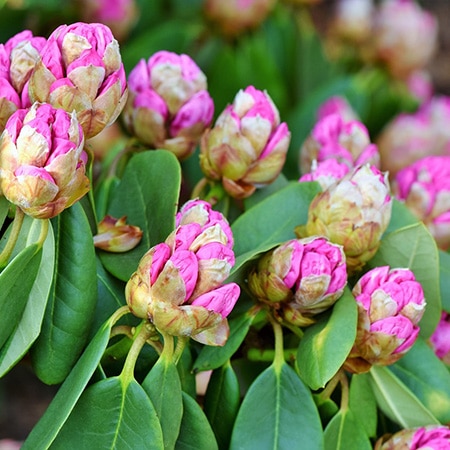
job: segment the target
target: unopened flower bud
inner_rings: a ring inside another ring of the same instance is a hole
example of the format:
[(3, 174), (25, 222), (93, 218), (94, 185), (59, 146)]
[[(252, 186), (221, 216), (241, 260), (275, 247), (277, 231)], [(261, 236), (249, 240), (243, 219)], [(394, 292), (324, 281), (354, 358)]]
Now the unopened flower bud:
[(330, 158), (318, 163), (314, 160), (312, 164), (311, 172), (305, 174), (300, 177), (299, 182), (312, 181), (317, 181), (323, 190), (325, 190), (333, 184), (342, 179), (350, 170), (348, 165), (335, 159)]
[(448, 365), (450, 365), (450, 314), (444, 311), (443, 311), (439, 322), (435, 330), (430, 338), (430, 343), (437, 357), (443, 361)]
[(245, 198), (251, 195), (257, 188), (265, 186), (273, 182), (282, 170), (290, 141), (290, 133), (285, 122), (280, 123), (279, 113), (268, 94), (251, 86), (238, 92), (232, 104), (227, 106), (218, 118), (213, 128), (205, 132), (201, 141), (200, 166), (207, 179), (221, 181), (226, 192), (231, 196), (237, 198)]
[(340, 162), (346, 163), (351, 168), (359, 165), (370, 164), (377, 167), (379, 166), (379, 154), (376, 145), (371, 143), (367, 128), (360, 122), (355, 120), (351, 121), (347, 121), (338, 113), (326, 115), (317, 122), (310, 135), (303, 144), (300, 150), (300, 156), (299, 160), (300, 170), (302, 174), (308, 173), (311, 169), (314, 159), (319, 163), (325, 160), (332, 158), (336, 159)]
[(94, 136), (116, 120), (125, 105), (127, 94), (126, 76), (122, 62), (118, 43), (107, 26), (99, 23), (89, 24), (80, 22), (69, 25), (62, 25), (52, 32), (41, 52), (41, 58), (38, 62), (29, 80), (29, 93), (33, 101), (46, 102), (69, 112), (76, 111), (80, 123), (83, 129), (86, 139)]
[(0, 185), (3, 195), (12, 203), (18, 206), (27, 214), (35, 218), (52, 218), (81, 198), (89, 189), (89, 180), (85, 174), (85, 167), (88, 158), (83, 149), (84, 145), (83, 132), (75, 114), (70, 114), (63, 110), (53, 108), (50, 104), (35, 104), (29, 109), (18, 109), (10, 118), (0, 139)]
[(249, 287), (251, 291), (259, 301), (269, 304), (279, 316), (288, 322), (300, 326), (305, 326), (310, 324), (314, 321), (313, 316), (324, 311), (333, 305), (342, 294), (347, 282), (347, 277), (345, 257), (341, 246), (332, 243), (322, 237), (311, 237), (307, 238), (290, 240), (264, 255), (259, 261), (257, 267), (249, 274)]
[(446, 250), (450, 245), (450, 156), (430, 156), (421, 159), (406, 167), (398, 172), (392, 185), (394, 194), (398, 199), (403, 200), (405, 204), (418, 218), (424, 222), (435, 239), (439, 248)]
[(139, 227), (126, 224), (126, 215), (118, 219), (108, 215), (98, 224), (97, 233), (94, 237), (94, 246), (103, 250), (116, 253), (125, 252), (132, 249), (138, 245), (141, 240), (143, 232)]
[(395, 362), (412, 347), (419, 333), (418, 324), (424, 313), (426, 303), (421, 285), (416, 280), (413, 272), (408, 269), (392, 269), (388, 266), (381, 266), (370, 270), (359, 279), (352, 291), (358, 306), (358, 313), (357, 336), (353, 347), (345, 364), (346, 369), (356, 373), (360, 373), (368, 371), (372, 365), (388, 365)]
[(342, 119), (344, 123), (347, 122), (358, 121), (359, 119), (358, 115), (349, 103), (345, 97), (339, 96), (332, 96), (320, 105), (317, 111), (317, 116), (318, 122), (325, 117), (334, 114), (338, 114)]
[(210, 125), (214, 111), (214, 103), (207, 90), (206, 76), (192, 59), (187, 55), (183, 54), (179, 55), (168, 51), (159, 51), (146, 61), (142, 59), (131, 71), (128, 80), (130, 95), (124, 113), (124, 121), (129, 131), (143, 143), (153, 148), (163, 148), (172, 152), (181, 160), (190, 156), (194, 151), (204, 130)]
[(379, 246), (381, 237), (390, 222), (392, 206), (392, 199), (386, 173), (381, 172), (373, 166), (365, 165), (357, 167), (342, 179), (317, 195), (312, 201), (309, 207), (307, 224), (296, 228), (297, 235), (301, 237), (316, 235), (325, 236), (332, 242), (342, 245), (346, 254), (347, 268), (349, 274), (361, 269), (364, 265), (376, 252)]

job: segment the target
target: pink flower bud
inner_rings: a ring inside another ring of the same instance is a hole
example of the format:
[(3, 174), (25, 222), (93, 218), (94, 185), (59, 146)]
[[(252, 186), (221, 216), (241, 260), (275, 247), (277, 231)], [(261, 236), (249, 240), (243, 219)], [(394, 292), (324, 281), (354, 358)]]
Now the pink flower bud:
[(341, 117), (344, 122), (358, 121), (359, 117), (345, 97), (339, 96), (334, 96), (329, 98), (319, 106), (317, 113), (317, 120), (319, 121), (325, 117), (333, 114), (337, 114)]
[(118, 43), (107, 26), (99, 23), (89, 24), (80, 22), (69, 25), (62, 25), (52, 32), (41, 52), (41, 58), (38, 62), (29, 80), (29, 90), (30, 98), (34, 101), (47, 102), (58, 108), (62, 108), (69, 112), (75, 110), (86, 137), (91, 138), (115, 121), (123, 109), (128, 94), (125, 73), (121, 58)]
[(440, 425), (429, 425), (422, 427), (402, 430), (397, 432), (390, 436), (380, 438), (376, 443), (374, 450), (398, 450), (402, 449), (415, 450), (425, 449), (436, 450), (444, 450), (450, 447), (450, 429), (448, 426)]
[(307, 325), (313, 322), (312, 316), (322, 312), (331, 307), (342, 294), (347, 282), (347, 276), (345, 258), (342, 248), (322, 237), (312, 237), (303, 239), (296, 239), (286, 242), (263, 256), (249, 276), (249, 288), (258, 300), (269, 304), (281, 318), (298, 326)]
[(381, 3), (374, 20), (374, 45), (376, 54), (379, 60), (383, 61), (394, 76), (405, 79), (415, 70), (424, 68), (430, 61), (436, 48), (438, 27), (436, 18), (420, 7), (419, 3), (413, 0), (389, 0)]
[(360, 122), (355, 120), (351, 121), (346, 121), (339, 113), (326, 115), (316, 123), (310, 135), (303, 144), (300, 150), (300, 157), (299, 161), (301, 174), (308, 173), (311, 169), (312, 163), (315, 159), (318, 163), (328, 159), (333, 158), (348, 165), (350, 168), (368, 163), (377, 167), (379, 166), (379, 155), (377, 147), (370, 142), (370, 138), (366, 127)]
[(132, 249), (138, 245), (142, 237), (142, 231), (139, 227), (126, 224), (126, 215), (118, 219), (108, 215), (98, 224), (97, 233), (94, 237), (94, 246), (103, 250), (111, 252), (125, 252)]
[(290, 133), (285, 123), (280, 123), (279, 113), (268, 94), (249, 86), (237, 94), (232, 105), (228, 105), (218, 118), (213, 128), (205, 132), (201, 141), (200, 165), (205, 176), (212, 180), (220, 180), (228, 194), (236, 198), (245, 198), (249, 196), (258, 188), (270, 184), (281, 173), (290, 141)]
[(406, 167), (398, 172), (393, 183), (393, 193), (399, 199), (405, 202), (406, 206), (426, 225), (435, 239), (438, 246), (444, 250), (450, 247), (450, 232), (449, 228), (450, 218), (450, 156), (430, 156), (421, 159)]
[(386, 173), (382, 173), (376, 168), (367, 164), (355, 168), (342, 179), (317, 195), (310, 204), (307, 224), (296, 228), (297, 235), (301, 237), (317, 235), (325, 236), (332, 242), (342, 245), (346, 256), (348, 273), (353, 273), (361, 269), (364, 265), (376, 252), (379, 246), (381, 237), (390, 222), (392, 206), (392, 200)]
[(450, 365), (450, 315), (445, 311), (441, 313), (441, 318), (434, 332), (430, 338), (430, 343), (437, 357), (444, 361), (446, 364)]
[(432, 82), (431, 75), (428, 71), (422, 70), (416, 70), (410, 74), (406, 80), (406, 85), (410, 93), (414, 97), (422, 104), (426, 103), (432, 100), (434, 89)]
[(124, 113), (124, 121), (129, 131), (145, 144), (153, 148), (164, 148), (172, 152), (180, 159), (184, 159), (192, 154), (203, 132), (211, 123), (214, 111), (214, 103), (207, 90), (207, 84), (205, 75), (192, 59), (187, 55), (163, 51), (158, 51), (147, 61), (141, 60), (130, 73), (128, 79), (130, 94)]
[(355, 297), (358, 307), (358, 320), (356, 341), (345, 364), (347, 369), (356, 373), (364, 372), (370, 369), (371, 365), (388, 365), (393, 363), (412, 347), (419, 332), (418, 324), (423, 315), (426, 304), (422, 287), (416, 280), (414, 274), (408, 269), (390, 269), (388, 265), (374, 268), (362, 276), (355, 285), (352, 292)]
[(348, 165), (335, 159), (330, 158), (318, 163), (314, 160), (311, 168), (311, 172), (305, 174), (300, 177), (299, 182), (316, 181), (320, 184), (323, 190), (325, 190), (333, 184), (343, 178), (350, 170)]
[(21, 109), (16, 111), (10, 118), (0, 139), (0, 185), (3, 195), (12, 203), (18, 206), (27, 214), (35, 218), (52, 218), (81, 198), (89, 189), (89, 180), (85, 174), (86, 154), (83, 150), (84, 144), (83, 132), (75, 114), (70, 114), (63, 110), (53, 108), (50, 104), (34, 104), (29, 110)]

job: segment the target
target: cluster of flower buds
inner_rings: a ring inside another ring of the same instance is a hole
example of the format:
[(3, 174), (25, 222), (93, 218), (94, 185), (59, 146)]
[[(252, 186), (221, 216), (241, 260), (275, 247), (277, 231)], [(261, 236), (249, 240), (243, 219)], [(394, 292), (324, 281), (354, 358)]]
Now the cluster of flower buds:
[(118, 253), (129, 251), (138, 245), (141, 240), (143, 232), (139, 227), (126, 224), (126, 216), (117, 219), (107, 214), (97, 226), (97, 233), (94, 237), (94, 245), (96, 247), (109, 252)]
[(80, 125), (74, 113), (70, 114), (61, 109), (55, 109), (49, 104), (34, 103), (29, 109), (18, 109), (8, 120), (0, 141), (0, 186), (2, 194), (11, 202), (32, 217), (41, 219), (54, 217), (82, 197), (89, 189), (89, 180), (84, 173), (88, 157), (84, 150), (84, 136)]
[(204, 3), (204, 14), (216, 27), (217, 25), (223, 34), (230, 37), (235, 37), (244, 32), (257, 27), (265, 20), (275, 4), (275, 0), (206, 0)]
[(201, 142), (200, 165), (203, 172), (209, 180), (221, 181), (226, 193), (235, 198), (245, 198), (253, 194), (256, 189), (267, 185), (274, 181), (280, 173), (283, 167), (290, 141), (290, 133), (286, 123), (281, 123), (278, 110), (267, 93), (251, 86), (247, 88), (238, 92), (232, 104), (227, 106), (217, 119), (214, 127), (204, 133)]
[(399, 199), (403, 201), (406, 205), (418, 218), (424, 222), (435, 239), (438, 247), (445, 250), (450, 247), (450, 156), (430, 156), (421, 159), (404, 168), (397, 173), (392, 185), (393, 194)]
[(32, 32), (27, 29), (11, 37), (5, 44), (0, 44), (0, 132), (2, 132), (8, 119), (17, 109), (27, 108), (31, 106), (30, 100), (28, 94), (28, 82), (33, 69), (40, 57), (40, 53), (46, 42), (46, 38), (33, 36)]
[(367, 164), (355, 168), (342, 179), (332, 185), (313, 199), (309, 207), (307, 224), (296, 227), (296, 233), (299, 237), (303, 237), (316, 235), (325, 236), (332, 242), (342, 245), (346, 256), (347, 270), (351, 274), (361, 269), (364, 265), (376, 252), (379, 246), (381, 237), (390, 222), (392, 206), (392, 201), (387, 174), (379, 171), (376, 167)]
[(353, 347), (344, 365), (346, 369), (354, 373), (362, 373), (368, 371), (372, 365), (389, 365), (397, 361), (412, 347), (419, 333), (418, 324), (424, 313), (426, 304), (422, 287), (416, 280), (414, 273), (408, 269), (396, 268), (392, 269), (388, 266), (379, 266), (365, 273), (357, 282), (352, 291), (357, 303), (358, 311), (357, 336)]
[(179, 55), (168, 51), (159, 51), (150, 57), (147, 62), (142, 58), (129, 74), (128, 83), (130, 94), (124, 112), (124, 122), (130, 133), (135, 136), (143, 143), (153, 148), (163, 148), (172, 152), (181, 160), (190, 156), (194, 151), (204, 130), (209, 126), (212, 120), (214, 111), (214, 103), (207, 90), (207, 83), (206, 76), (192, 59), (187, 55), (183, 54)]
[(196, 341), (210, 345), (222, 345), (226, 342), (229, 332), (227, 317), (233, 308), (240, 294), (240, 287), (235, 283), (224, 284), (236, 259), (232, 250), (233, 240), (228, 222), (220, 213), (213, 211), (207, 202), (199, 200), (190, 200), (181, 210), (176, 219), (177, 227), (164, 242), (152, 247), (142, 258), (136, 271), (127, 283), (125, 292), (128, 305), (133, 314), (141, 318), (150, 320), (160, 332), (175, 336), (189, 336)]
[(439, 450), (444, 450), (450, 448), (450, 429), (448, 426), (440, 425), (430, 425), (422, 427), (402, 430), (395, 433), (387, 438), (383, 437), (378, 440), (375, 445), (374, 450), (418, 450), (422, 449)]
[(125, 74), (118, 43), (107, 26), (97, 23), (90, 24), (78, 22), (70, 25), (61, 25), (52, 32), (41, 51), (41, 57), (37, 63), (29, 79), (29, 93), (31, 101), (46, 102), (71, 113), (75, 109), (86, 139), (93, 137), (117, 119), (125, 104), (128, 92)]
[(248, 284), (251, 291), (258, 300), (270, 306), (276, 316), (282, 320), (297, 326), (306, 326), (314, 323), (314, 315), (324, 311), (333, 305), (342, 294), (347, 282), (347, 274), (344, 253), (341, 246), (330, 242), (324, 237), (314, 236), (302, 239), (294, 239), (280, 245), (262, 256), (257, 265), (250, 274)]
[(435, 330), (430, 338), (430, 343), (437, 357), (450, 366), (450, 314), (444, 311), (443, 311), (439, 322)]
[(447, 125), (450, 119), (450, 96), (436, 96), (424, 104), (414, 113), (402, 113), (392, 119), (385, 127), (377, 138), (377, 144), (379, 149), (382, 169), (389, 171), (390, 178), (393, 179), (399, 170), (426, 156), (439, 155), (450, 156), (450, 131)]

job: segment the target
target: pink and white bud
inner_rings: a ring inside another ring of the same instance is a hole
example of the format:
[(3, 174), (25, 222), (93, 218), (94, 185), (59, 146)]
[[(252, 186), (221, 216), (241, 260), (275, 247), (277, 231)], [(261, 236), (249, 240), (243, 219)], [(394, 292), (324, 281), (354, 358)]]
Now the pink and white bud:
[(153, 148), (164, 148), (172, 152), (180, 159), (184, 159), (192, 154), (203, 132), (211, 123), (214, 111), (214, 103), (207, 90), (206, 76), (192, 59), (187, 55), (183, 54), (179, 55), (168, 51), (159, 51), (146, 61), (142, 59), (129, 74), (128, 80), (130, 95), (124, 113), (124, 122), (130, 133), (137, 137), (140, 141)]
[(420, 104), (424, 104), (432, 100), (434, 92), (434, 87), (432, 81), (431, 75), (428, 71), (424, 70), (416, 70), (410, 74), (406, 80), (406, 85), (411, 95), (418, 100)]
[(138, 245), (141, 240), (143, 232), (139, 227), (126, 224), (126, 215), (118, 219), (108, 215), (98, 224), (97, 233), (93, 238), (95, 247), (110, 252), (119, 253), (129, 251)]
[(319, 235), (327, 237), (330, 241), (343, 246), (346, 257), (348, 273), (353, 273), (361, 269), (364, 265), (376, 252), (379, 246), (381, 237), (390, 222), (392, 206), (392, 201), (387, 174), (380, 172), (377, 168), (367, 164), (355, 168), (342, 179), (317, 195), (312, 201), (309, 207), (307, 224), (296, 228), (296, 232), (299, 237)]
[(438, 24), (436, 19), (433, 15), (426, 11), (414, 0), (384, 0), (378, 8), (374, 21), (374, 48), (377, 58), (385, 64), (389, 70), (395, 77), (406, 80), (411, 73), (427, 66), (436, 50), (438, 31)]
[(318, 182), (323, 190), (325, 190), (333, 184), (342, 179), (350, 170), (348, 165), (335, 159), (327, 159), (319, 163), (313, 161), (311, 169), (311, 172), (305, 174), (300, 177), (299, 182), (314, 181)]
[(430, 343), (437, 357), (450, 366), (450, 314), (444, 311), (443, 311), (439, 322), (435, 330), (430, 338)]
[(218, 118), (213, 128), (205, 132), (201, 141), (200, 165), (203, 172), (208, 179), (221, 181), (226, 192), (231, 196), (237, 198), (247, 198), (258, 188), (266, 186), (275, 180), (283, 168), (291, 136), (286, 123), (281, 123), (278, 110), (267, 93), (250, 86), (243, 90), (239, 91), (234, 100), (233, 104), (227, 106)]
[(350, 104), (345, 97), (339, 96), (332, 96), (320, 105), (317, 111), (317, 120), (319, 121), (325, 117), (333, 114), (337, 114), (341, 117), (344, 122), (358, 121), (359, 119), (358, 115)]
[(249, 276), (249, 288), (258, 300), (270, 305), (278, 316), (290, 323), (300, 326), (305, 326), (314, 322), (313, 316), (324, 311), (332, 306), (342, 294), (347, 282), (347, 276), (345, 256), (341, 246), (329, 242), (326, 238), (314, 236), (307, 238), (290, 240), (264, 255)]
[(351, 121), (347, 121), (338, 113), (325, 115), (317, 122), (308, 138), (304, 142), (300, 150), (299, 161), (300, 172), (303, 174), (311, 171), (312, 163), (315, 160), (319, 163), (331, 158), (346, 164), (351, 168), (359, 165), (370, 164), (379, 168), (379, 154), (376, 145), (371, 143), (367, 128), (360, 122), (356, 120)]
[(427, 226), (430, 232), (434, 237), (439, 248), (446, 250), (450, 245), (450, 156), (430, 156), (421, 159), (406, 167), (398, 172), (392, 185), (392, 189), (395, 196), (400, 200), (404, 201), (405, 205)]
[(356, 373), (367, 372), (372, 365), (388, 365), (395, 362), (412, 347), (419, 333), (419, 328), (418, 324), (424, 313), (426, 304), (422, 287), (410, 269), (392, 269), (388, 266), (381, 266), (373, 269), (362, 276), (355, 285), (352, 291), (358, 306), (358, 313), (357, 336), (353, 347), (345, 364), (346, 369)]
[(41, 219), (54, 217), (80, 199), (90, 189), (89, 180), (85, 174), (85, 167), (88, 158), (84, 150), (84, 135), (75, 114), (70, 114), (63, 110), (54, 108), (50, 105), (36, 103), (29, 109), (19, 109), (10, 117), (0, 138), (0, 188), (4, 196), (30, 216)]
[(83, 130), (86, 138), (91, 138), (115, 121), (124, 107), (128, 93), (124, 68), (122, 62), (118, 43), (107, 26), (99, 23), (90, 24), (80, 22), (69, 25), (61, 25), (51, 33), (41, 53), (41, 58), (38, 62), (29, 80), (29, 93), (33, 101), (46, 102), (71, 113), (74, 109)]

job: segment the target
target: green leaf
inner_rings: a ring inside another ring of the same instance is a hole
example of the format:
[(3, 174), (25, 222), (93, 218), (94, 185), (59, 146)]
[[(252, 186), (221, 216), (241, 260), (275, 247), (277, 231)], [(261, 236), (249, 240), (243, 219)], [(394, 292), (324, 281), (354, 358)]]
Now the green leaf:
[(96, 335), (91, 341), (58, 391), (43, 415), (40, 419), (27, 438), (22, 448), (24, 450), (34, 450), (38, 448), (48, 448), (54, 440), (69, 416), (75, 405), (92, 376), (97, 367), (106, 348), (108, 343), (113, 322), (110, 318), (99, 330)]
[(7, 216), (10, 206), (10, 204), (6, 199), (4, 196), (0, 196), (0, 229), (1, 229)]
[(289, 183), (286, 177), (281, 173), (276, 179), (276, 180), (267, 186), (256, 190), (255, 193), (246, 199), (244, 199), (245, 210), (248, 210), (268, 197), (281, 189), (286, 187)]
[(160, 423), (163, 435), (164, 448), (169, 449), (174, 448), (180, 429), (183, 412), (183, 406), (181, 384), (177, 369), (174, 363), (169, 358), (160, 358), (152, 368), (142, 384), (143, 388), (148, 395), (155, 408), (156, 413)]
[(42, 330), (31, 350), (33, 366), (37, 376), (44, 382), (48, 384), (54, 384), (62, 382), (66, 377), (77, 360), (87, 342), (97, 299), (95, 250), (89, 223), (82, 207), (78, 202), (51, 221), (55, 233), (56, 251), (55, 271), (53, 277), (53, 282), (42, 326)]
[(196, 377), (195, 373), (193, 369), (193, 360), (191, 348), (187, 345), (182, 353), (180, 358), (176, 365), (180, 380), (182, 390), (191, 396), (191, 397), (196, 398)]
[(214, 434), (208, 421), (203, 411), (198, 403), (186, 393), (182, 391), (183, 407), (183, 416), (179, 436), (175, 446), (175, 450), (213, 450), (218, 449), (217, 443)]
[(412, 348), (396, 363), (388, 367), (417, 397), (432, 414), (442, 423), (450, 423), (450, 372), (425, 341), (419, 337)]
[(368, 267), (373, 268), (379, 266), (388, 265), (392, 268), (408, 268), (413, 271), (416, 278), (422, 285), (427, 303), (424, 315), (420, 322), (420, 332), (422, 337), (427, 338), (431, 335), (440, 319), (441, 313), (441, 309), (439, 271), (439, 256), (435, 241), (424, 224), (420, 222), (416, 224), (405, 227), (388, 234), (382, 239), (379, 249), (374, 257), (368, 263)]
[(298, 225), (306, 222), (310, 202), (320, 190), (318, 183), (304, 183), (292, 182), (284, 188), (276, 192), (242, 214), (231, 226), (235, 240), (234, 249), (236, 257), (236, 263), (232, 270), (234, 272), (247, 261), (283, 242), (295, 238), (294, 228)]
[(379, 408), (392, 420), (404, 428), (411, 428), (428, 425), (439, 424), (438, 419), (424, 406), (413, 392), (395, 375), (386, 367), (382, 366), (372, 366), (370, 370), (370, 382), (376, 398)]
[(450, 254), (441, 250), (439, 250), (440, 285), (441, 298), (442, 302), (442, 307), (445, 311), (450, 312), (450, 295), (442, 295), (450, 292)]
[(369, 374), (354, 374), (351, 379), (349, 397), (349, 406), (357, 421), (359, 421), (365, 430), (368, 437), (376, 437), (377, 429), (377, 406), (375, 397), (370, 385)]
[(100, 251), (99, 254), (103, 264), (108, 271), (121, 280), (127, 281), (136, 269), (141, 258), (150, 248), (158, 243), (163, 242), (174, 227), (180, 189), (181, 171), (179, 162), (173, 154), (164, 150), (154, 150), (136, 154), (132, 157), (127, 166), (120, 182), (115, 191), (108, 210), (108, 215), (118, 218), (126, 215), (128, 224), (140, 227), (143, 232), (142, 240), (138, 246), (126, 253), (111, 253)]
[(323, 448), (323, 434), (319, 415), (310, 391), (302, 382), (291, 367), (284, 363), (278, 368), (272, 365), (262, 372), (250, 387), (238, 413), (232, 435), (230, 450), (256, 448), (260, 450), (269, 449), (286, 449), (307, 450)]
[(340, 410), (327, 425), (324, 434), (325, 450), (371, 450), (372, 446), (368, 437), (366, 434), (364, 429), (350, 409), (345, 410)]
[(401, 228), (407, 227), (407, 226), (416, 224), (420, 221), (417, 218), (406, 205), (402, 202), (394, 198), (393, 200), (392, 207), (391, 219), (385, 233), (386, 234), (390, 233)]
[(204, 346), (201, 350), (194, 364), (193, 368), (194, 372), (198, 372), (208, 370), (215, 369), (222, 366), (232, 357), (244, 340), (248, 332), (256, 313), (256, 309), (253, 309), (241, 315), (229, 320), (230, 334), (227, 341), (224, 346), (220, 347), (210, 346)]
[(229, 362), (213, 372), (209, 381), (204, 401), (204, 411), (211, 425), (217, 439), (220, 448), (225, 449), (229, 448), (230, 439), (235, 419), (237, 415), (240, 403), (240, 396), (239, 383), (236, 375), (230, 363)]
[(51, 448), (65, 450), (69, 448), (94, 449), (148, 449), (161, 450), (163, 446), (162, 433), (154, 407), (141, 386), (133, 379), (124, 383), (119, 376), (102, 380), (91, 386), (83, 393), (64, 426), (58, 435)]
[(47, 236), (42, 248), (42, 257), (34, 283), (26, 299), (26, 305), (19, 322), (0, 352), (0, 377), (10, 370), (24, 355), (39, 335), (44, 314), (53, 277), (55, 254), (55, 246), (53, 230), (49, 225)]
[(347, 287), (343, 295), (334, 305), (330, 314), (326, 314), (315, 324), (307, 328), (298, 348), (297, 357), (297, 365), (301, 378), (311, 389), (316, 390), (323, 387), (336, 373), (341, 367), (348, 355), (354, 343), (356, 335), (357, 313), (356, 303), (353, 296)]

